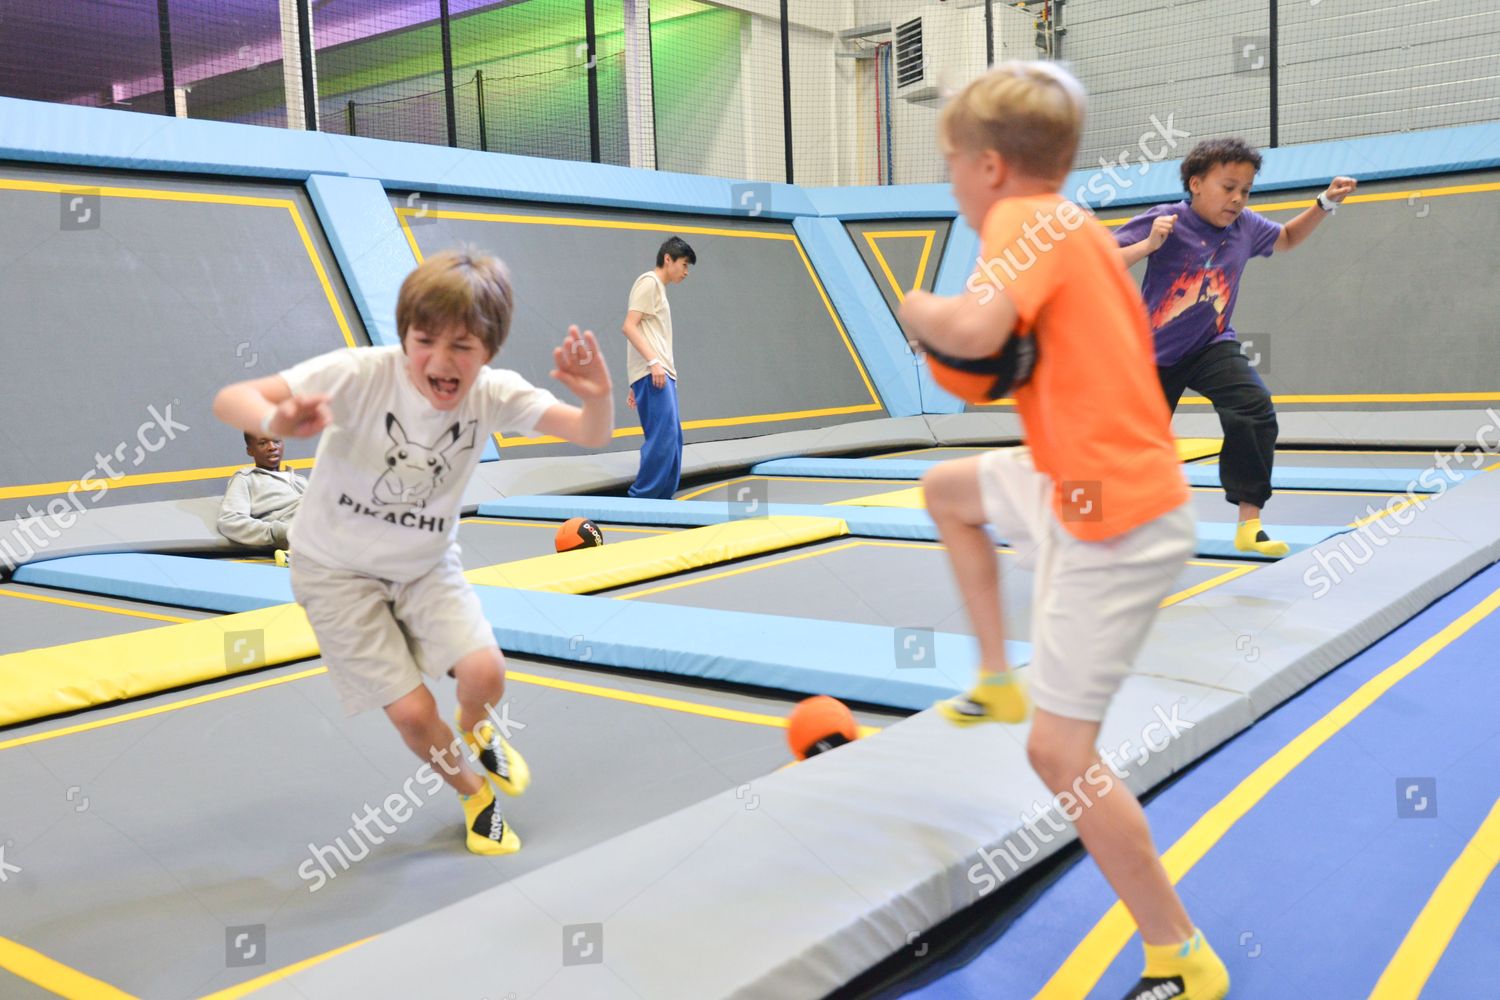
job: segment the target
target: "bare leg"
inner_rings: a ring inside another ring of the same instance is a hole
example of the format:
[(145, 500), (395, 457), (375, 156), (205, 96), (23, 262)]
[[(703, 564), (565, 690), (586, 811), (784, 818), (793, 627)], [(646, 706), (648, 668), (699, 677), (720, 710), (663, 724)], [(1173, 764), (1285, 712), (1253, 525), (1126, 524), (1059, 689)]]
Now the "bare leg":
[(418, 757), (432, 762), (435, 769), (449, 785), (462, 795), (475, 795), (484, 785), (483, 779), (471, 769), (464, 753), (455, 748), (455, 734), (440, 717), (431, 692), (423, 685), (384, 708), (406, 744)]
[[(1037, 708), (1027, 747), (1031, 764), (1053, 794), (1065, 791), (1090, 805), (1082, 809), (1075, 822), (1080, 839), (1135, 920), (1145, 943), (1152, 945), (1177, 945), (1193, 936), (1194, 928), (1159, 858), (1145, 815), (1137, 799), (1101, 760), (1097, 750), (1098, 723), (1066, 718)], [(1092, 767), (1096, 780), (1085, 780)]]
[(1239, 513), (1238, 518), (1240, 522), (1243, 522), (1260, 518), (1261, 514), (1262, 508), (1253, 504), (1245, 502), (1240, 502), (1238, 506)]
[(468, 733), (485, 718), (491, 709), (498, 707), (504, 695), (504, 656), (497, 647), (473, 651), (460, 659), (451, 672), (457, 681), (457, 692), (460, 709), (460, 724)]
[(946, 462), (930, 469), (922, 479), (927, 508), (946, 547), (957, 584), (980, 647), (980, 675), (995, 674), (1009, 669), (1005, 651), (1000, 595), (998, 560), (993, 543), (986, 529), (987, 520), (983, 511), (979, 483), (979, 460), (975, 458)]

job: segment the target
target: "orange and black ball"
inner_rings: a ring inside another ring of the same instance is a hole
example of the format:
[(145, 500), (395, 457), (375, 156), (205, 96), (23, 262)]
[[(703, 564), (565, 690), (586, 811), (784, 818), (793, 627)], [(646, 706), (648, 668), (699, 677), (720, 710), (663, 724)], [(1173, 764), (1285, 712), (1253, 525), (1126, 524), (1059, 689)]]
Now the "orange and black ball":
[(787, 738), (793, 756), (800, 761), (851, 742), (858, 738), (858, 726), (849, 708), (839, 700), (827, 695), (818, 695), (806, 699), (795, 706), (788, 719)]
[(555, 537), (555, 549), (560, 553), (577, 549), (601, 546), (604, 542), (602, 531), (593, 521), (582, 517), (575, 517), (566, 521), (558, 530)]

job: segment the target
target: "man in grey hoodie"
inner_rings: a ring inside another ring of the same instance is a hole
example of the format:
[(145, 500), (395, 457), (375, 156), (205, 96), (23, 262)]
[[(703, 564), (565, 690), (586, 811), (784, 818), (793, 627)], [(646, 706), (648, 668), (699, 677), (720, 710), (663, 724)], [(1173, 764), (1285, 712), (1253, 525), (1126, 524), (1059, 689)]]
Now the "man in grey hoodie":
[(229, 481), (221, 507), (218, 523), (219, 532), (231, 540), (246, 546), (275, 549), (278, 564), (285, 565), (288, 531), (307, 484), (306, 479), (282, 464), (283, 442), (278, 438), (245, 434), (246, 452), (255, 462), (254, 467), (236, 472)]

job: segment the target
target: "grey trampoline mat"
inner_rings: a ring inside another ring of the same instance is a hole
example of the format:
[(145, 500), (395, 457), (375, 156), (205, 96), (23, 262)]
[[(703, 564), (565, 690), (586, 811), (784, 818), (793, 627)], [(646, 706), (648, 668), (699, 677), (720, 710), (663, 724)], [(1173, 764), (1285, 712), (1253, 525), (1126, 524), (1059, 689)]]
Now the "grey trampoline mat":
[(99, 638), (166, 626), (175, 622), (142, 615), (158, 615), (165, 619), (194, 620), (217, 616), (199, 611), (7, 582), (0, 586), (0, 655), (83, 640)]
[(949, 446), (914, 449), (869, 456), (873, 459), (880, 460), (941, 461), (972, 457), (997, 448), (1014, 446), (1015, 442), (1007, 442), (1002, 444), (965, 446)]
[[(1433, 451), (1387, 450), (1346, 450), (1331, 451), (1291, 449), (1276, 451), (1275, 465), (1298, 467), (1408, 468), (1418, 471), (1435, 467)], [(1453, 468), (1457, 469), (1473, 467), (1466, 462), (1455, 462)], [(1500, 456), (1491, 455), (1485, 465), (1500, 460)]]
[[(1272, 496), (1263, 509), (1262, 520), (1268, 525), (1329, 525), (1344, 526), (1384, 509), (1389, 499), (1402, 495), (1382, 492), (1339, 491), (1279, 491)], [(1216, 487), (1195, 487), (1191, 489), (1195, 515), (1199, 521), (1224, 523), (1238, 521), (1238, 507), (1226, 501), (1223, 490)]]
[[(942, 545), (935, 543), (845, 538), (721, 567), (682, 574), (665, 581), (618, 589), (608, 596), (661, 603), (902, 628), (915, 628), (963, 634), (973, 634)], [(1015, 553), (999, 552), (1005, 626), (1009, 637), (1025, 641), (1030, 635), (1033, 574), (1018, 567)], [(1224, 582), (1242, 573), (1244, 564), (1192, 560), (1180, 573), (1174, 594), (1216, 579)]]
[[(420, 767), (380, 712), (345, 719), (325, 674), (286, 680), (321, 666), (321, 660), (295, 664), (7, 732), (6, 738), (45, 732), (278, 678), (282, 683), (177, 710), (7, 749), (0, 792), (11, 806), (0, 821), (0, 842), (11, 843), (5, 860), (20, 867), (5, 889), (24, 904), (0, 910), (0, 934), (140, 997), (197, 997), (383, 931), (776, 769), (790, 759), (782, 729), (676, 711), (530, 682), (522, 675), (783, 718), (788, 701), (513, 659), (507, 703), (513, 738), (534, 770), (534, 784), (524, 797), (503, 803), (524, 844), (520, 854), (494, 860), (468, 854), (462, 845), (460, 808), (450, 791), (411, 785), (422, 804), (389, 835), (365, 823), (382, 841), (363, 859), (350, 831), (353, 819), (401, 792)], [(264, 926), (265, 945), (253, 966), (227, 968), (226, 928)], [(347, 870), (326, 852), (334, 877), (319, 885), (312, 848), (333, 846), (341, 836), (356, 862)], [(445, 720), (454, 710), (454, 685), (432, 685)], [(898, 716), (859, 712), (864, 723), (886, 726)], [(172, 948), (142, 947), (147, 942), (172, 941)]]
[[(469, 570), (555, 553), (555, 536), (559, 526), (558, 522), (515, 521), (497, 518), (472, 517), (460, 520), (459, 542), (463, 567)], [(678, 531), (681, 528), (658, 528), (596, 522), (604, 534), (605, 545)]]
[(835, 479), (762, 476), (753, 475), (740, 477), (709, 485), (699, 485), (680, 491), (675, 499), (728, 503), (739, 489), (748, 485), (763, 500), (774, 503), (826, 504), (880, 493), (911, 488), (919, 484), (910, 480), (858, 479)]

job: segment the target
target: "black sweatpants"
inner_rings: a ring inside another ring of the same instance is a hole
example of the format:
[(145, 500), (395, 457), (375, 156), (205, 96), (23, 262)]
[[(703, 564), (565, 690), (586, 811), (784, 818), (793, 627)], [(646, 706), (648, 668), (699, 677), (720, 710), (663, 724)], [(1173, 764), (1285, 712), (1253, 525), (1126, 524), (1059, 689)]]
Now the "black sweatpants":
[(1157, 369), (1170, 408), (1174, 411), (1184, 391), (1190, 389), (1210, 399), (1220, 419), (1224, 437), (1219, 463), (1221, 480), (1228, 502), (1238, 505), (1241, 501), (1263, 507), (1272, 494), (1271, 479), (1278, 425), (1268, 389), (1235, 340), (1214, 343), (1171, 366)]

